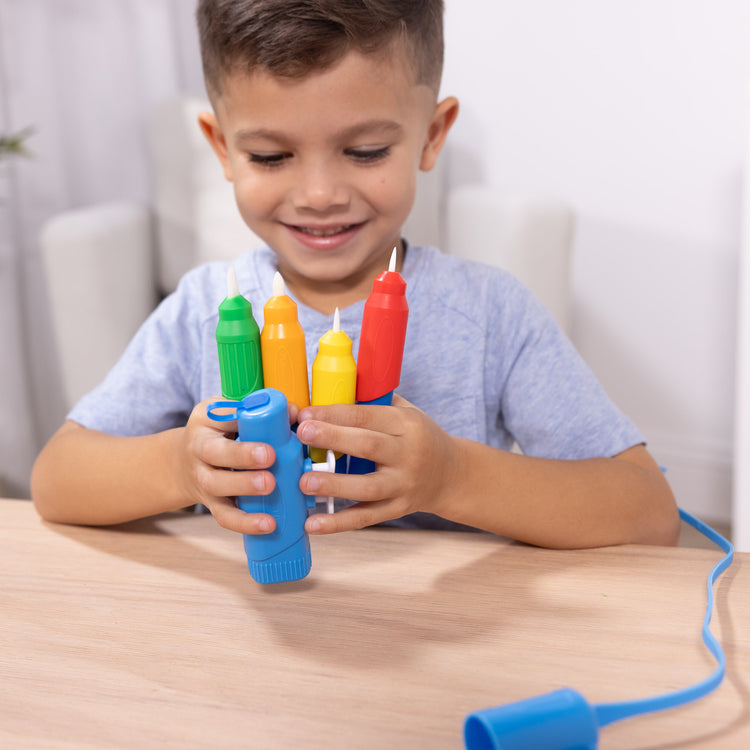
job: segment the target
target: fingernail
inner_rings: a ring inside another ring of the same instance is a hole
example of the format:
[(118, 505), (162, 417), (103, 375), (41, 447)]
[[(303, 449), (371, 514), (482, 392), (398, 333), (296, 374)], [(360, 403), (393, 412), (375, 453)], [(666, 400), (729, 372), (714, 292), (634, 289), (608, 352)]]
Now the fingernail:
[(253, 453), (254, 459), (257, 463), (262, 465), (266, 464), (268, 460), (268, 456), (267, 449), (263, 446), (255, 446)]
[(262, 518), (259, 523), (259, 528), (261, 532), (267, 533), (271, 531), (272, 527), (271, 521), (267, 518)]
[(267, 482), (266, 475), (258, 472), (254, 472), (252, 478), (254, 487), (257, 491), (261, 493), (265, 493), (267, 489)]
[(306, 480), (306, 489), (309, 494), (314, 494), (319, 490), (321, 482), (319, 477), (313, 473), (308, 473)]
[(309, 518), (307, 522), (307, 528), (309, 532), (318, 532), (321, 528), (321, 524), (319, 520), (315, 518)]
[(298, 438), (304, 442), (309, 442), (313, 440), (315, 436), (316, 431), (315, 427), (312, 423), (303, 421), (300, 425), (298, 429), (297, 434)]

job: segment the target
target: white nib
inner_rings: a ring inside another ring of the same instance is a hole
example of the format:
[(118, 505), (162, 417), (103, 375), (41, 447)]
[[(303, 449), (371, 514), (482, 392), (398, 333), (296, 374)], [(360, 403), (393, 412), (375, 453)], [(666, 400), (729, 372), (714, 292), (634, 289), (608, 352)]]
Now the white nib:
[(272, 296), (284, 296), (286, 292), (285, 286), (283, 278), (278, 270), (273, 277), (273, 281)]
[(228, 271), (227, 278), (227, 298), (229, 299), (240, 295), (239, 288), (236, 273), (234, 266), (230, 266)]
[(340, 316), (339, 309), (337, 306), (334, 313), (333, 328), (333, 332), (340, 332)]
[[(336, 467), (336, 461), (334, 452), (329, 449), (326, 454), (326, 462), (314, 463), (312, 465), (312, 471), (326, 471), (330, 473), (335, 473)], [(335, 512), (334, 497), (330, 496), (325, 499), (316, 497), (316, 502), (321, 502), (325, 501), (327, 504), (327, 513), (332, 514)]]
[(388, 271), (393, 273), (396, 269), (397, 251), (397, 247), (394, 247), (390, 259)]

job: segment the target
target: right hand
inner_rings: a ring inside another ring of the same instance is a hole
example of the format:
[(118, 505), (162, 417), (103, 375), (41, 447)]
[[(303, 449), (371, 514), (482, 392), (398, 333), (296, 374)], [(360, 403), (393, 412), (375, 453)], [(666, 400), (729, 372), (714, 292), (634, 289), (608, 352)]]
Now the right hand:
[(201, 402), (195, 406), (183, 431), (180, 459), (180, 475), (183, 481), (184, 494), (191, 502), (204, 504), (222, 527), (244, 534), (256, 535), (271, 533), (277, 524), (270, 514), (244, 512), (236, 506), (235, 497), (246, 495), (267, 495), (275, 488), (275, 479), (269, 470), (275, 459), (275, 452), (269, 444), (236, 441), (237, 421), (218, 422), (208, 418), (207, 409), (211, 403), (225, 399), (214, 397)]

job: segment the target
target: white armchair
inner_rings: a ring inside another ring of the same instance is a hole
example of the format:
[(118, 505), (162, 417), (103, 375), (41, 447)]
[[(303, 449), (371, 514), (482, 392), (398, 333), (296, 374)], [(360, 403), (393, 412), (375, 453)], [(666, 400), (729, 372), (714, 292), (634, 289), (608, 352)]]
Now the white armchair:
[[(66, 408), (103, 378), (161, 295), (171, 292), (184, 272), (202, 262), (232, 258), (262, 243), (243, 223), (236, 208), (231, 187), (197, 125), (197, 113), (208, 105), (197, 98), (180, 98), (167, 102), (155, 112), (149, 128), (154, 180), (154, 202), (152, 206), (117, 203), (68, 212), (51, 219), (42, 229), (41, 239)], [(452, 189), (442, 167), (420, 176), (416, 203), (403, 232), (412, 244), (433, 244), (448, 252), (507, 268), (531, 288), (569, 332), (570, 320), (570, 264), (574, 214), (565, 203), (552, 199), (505, 197), (483, 187)]]

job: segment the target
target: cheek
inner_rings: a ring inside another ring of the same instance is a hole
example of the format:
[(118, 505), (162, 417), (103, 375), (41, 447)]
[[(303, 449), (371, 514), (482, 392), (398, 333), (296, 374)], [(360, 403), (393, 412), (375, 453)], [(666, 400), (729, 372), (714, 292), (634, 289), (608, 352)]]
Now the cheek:
[(371, 183), (370, 194), (372, 202), (382, 214), (408, 214), (413, 204), (416, 190), (416, 175), (409, 172), (400, 171), (381, 174)]
[(240, 213), (246, 221), (261, 219), (268, 215), (274, 205), (273, 191), (269, 187), (269, 182), (260, 180), (253, 176), (245, 174), (235, 178), (233, 184), (235, 197)]

